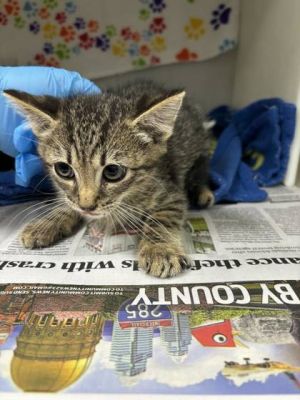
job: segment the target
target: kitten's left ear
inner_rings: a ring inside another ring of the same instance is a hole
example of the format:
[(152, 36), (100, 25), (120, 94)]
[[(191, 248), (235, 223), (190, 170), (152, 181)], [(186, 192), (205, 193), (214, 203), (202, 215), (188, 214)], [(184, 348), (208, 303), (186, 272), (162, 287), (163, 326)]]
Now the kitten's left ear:
[(50, 96), (36, 96), (23, 92), (15, 90), (5, 90), (3, 93), (12, 104), (25, 116), (34, 132), (38, 136), (42, 136), (47, 130), (53, 126), (58, 118), (58, 113), (60, 108), (61, 100), (57, 98)]
[[(178, 113), (181, 107), (185, 92), (183, 91), (167, 98), (163, 100), (156, 104), (146, 111), (140, 115), (132, 122), (134, 126), (141, 126), (141, 132), (139, 135), (146, 142), (164, 142), (169, 139), (173, 132), (173, 130)], [(148, 127), (151, 129), (142, 129), (144, 127)]]

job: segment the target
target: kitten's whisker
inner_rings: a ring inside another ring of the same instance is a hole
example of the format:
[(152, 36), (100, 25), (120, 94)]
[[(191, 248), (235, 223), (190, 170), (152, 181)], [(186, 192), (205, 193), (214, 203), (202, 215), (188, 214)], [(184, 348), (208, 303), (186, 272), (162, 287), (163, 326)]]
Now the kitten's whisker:
[(117, 221), (120, 225), (121, 227), (128, 236), (130, 236), (129, 233), (126, 228), (124, 224), (123, 225), (124, 220), (122, 220), (121, 215), (120, 216), (118, 210), (115, 210), (115, 216), (117, 220)]
[[(159, 241), (155, 240), (144, 233), (146, 232), (141, 232), (142, 239), (146, 239), (148, 241), (153, 244), (157, 244), (158, 242)], [(154, 230), (156, 232), (156, 236), (162, 239), (162, 242), (165, 243), (166, 241), (166, 237), (161, 235), (159, 232), (157, 232)], [(173, 249), (172, 254), (176, 255), (180, 257), (183, 255), (184, 251), (174, 251)], [(176, 242), (178, 242), (180, 249), (180, 243), (179, 238), (174, 235), (174, 238)], [(172, 240), (172, 236), (169, 236), (171, 240)], [(127, 222), (128, 220), (128, 215), (127, 217)]]
[(42, 232), (46, 232), (48, 229), (48, 228), (52, 226), (54, 221), (59, 225), (64, 215), (64, 211), (61, 206), (57, 206), (47, 215), (41, 220), (45, 223), (45, 226)]
[[(55, 196), (50, 196), (49, 194), (44, 194), (40, 193), (42, 194), (22, 194), (11, 196), (8, 198), (11, 200), (18, 200), (18, 203), (10, 204), (6, 205), (9, 206), (17, 206), (18, 204), (31, 202), (32, 203), (33, 201), (37, 201), (41, 198), (47, 198), (50, 200), (52, 199), (50, 198)], [(24, 200), (23, 202), (20, 200)]]
[[(172, 234), (163, 224), (154, 218), (148, 213), (142, 210), (137, 208), (138, 207), (131, 206), (125, 203), (123, 203), (124, 207), (131, 211), (133, 213), (144, 216), (145, 218), (149, 220), (155, 224), (171, 238), (172, 238), (173, 235)], [(149, 228), (153, 230), (156, 235), (158, 233), (151, 225), (147, 224), (147, 221), (144, 221), (144, 224)], [(161, 237), (161, 233), (159, 236)]]
[[(116, 232), (116, 227), (114, 219), (110, 211), (111, 210), (106, 211), (108, 212), (108, 218), (110, 219), (110, 223), (114, 233)], [(112, 232), (110, 229), (108, 238), (109, 242), (109, 246), (111, 244), (112, 238)], [(107, 230), (105, 226), (105, 230), (104, 232), (105, 234)]]
[[(56, 214), (58, 210), (62, 208), (62, 204), (57, 204), (50, 210), (45, 210), (39, 213), (39, 215), (38, 215), (31, 220), (30, 223), (32, 223), (32, 221), (38, 220), (38, 223), (43, 223), (47, 221), (50, 216)], [(41, 218), (42, 217), (44, 218)]]
[[(144, 222), (143, 227), (144, 236), (146, 237), (145, 231), (145, 227), (146, 228), (151, 231), (147, 237), (148, 239), (152, 232), (156, 238), (160, 239), (161, 241), (162, 242), (178, 240), (178, 236), (177, 236), (168, 230), (167, 230), (165, 226), (155, 220), (153, 220), (159, 228), (159, 230), (155, 229), (156, 228), (150, 225), (146, 222)], [(155, 240), (151, 239), (152, 242), (157, 242), (157, 240)]]
[(170, 232), (161, 222), (154, 218), (153, 218), (151, 214), (139, 208), (125, 203), (124, 205), (133, 212), (144, 216), (147, 219), (151, 221), (157, 225), (161, 228), (168, 234), (170, 234)]
[[(53, 206), (61, 205), (61, 206), (65, 205), (65, 204), (64, 200), (57, 200), (53, 202), (49, 205), (49, 208), (47, 204), (45, 207), (42, 208), (47, 208), (47, 207), (51, 210)], [(27, 217), (33, 213), (41, 209), (42, 207), (39, 208), (34, 210), (33, 210), (28, 214), (25, 216)], [(39, 214), (35, 217), (35, 218), (39, 216)]]
[(131, 236), (126, 228), (126, 223), (128, 223), (133, 230), (139, 232), (139, 229), (138, 231), (137, 227), (131, 225), (127, 218), (125, 218), (121, 211), (123, 210), (115, 210), (116, 214), (117, 217), (119, 222), (125, 233), (129, 236)]
[[(50, 200), (49, 199), (42, 202), (36, 203), (31, 206), (26, 208), (27, 209), (23, 211), (28, 211), (28, 210), (33, 208), (33, 211), (38, 211), (40, 208), (45, 207), (51, 207), (56, 204), (60, 202), (63, 202), (63, 199), (59, 198), (60, 199), (54, 198), (56, 199)], [(27, 215), (29, 215), (28, 213)]]
[(55, 196), (57, 197), (57, 192), (45, 192), (38, 189), (35, 189), (35, 192), (32, 194), (36, 195), (37, 192), (40, 195), (52, 197)]
[[(44, 232), (45, 226), (48, 226), (48, 224), (46, 220), (41, 218), (36, 222), (35, 223), (35, 227), (36, 229), (40, 229), (41, 227), (40, 233), (42, 234)], [(52, 214), (51, 213), (56, 211), (55, 208), (48, 214)]]
[(44, 181), (49, 177), (50, 177), (50, 174), (47, 174), (47, 175), (43, 177), (33, 189), (33, 191), (36, 191), (37, 189), (42, 183)]
[(110, 210), (108, 210), (109, 215), (113, 224), (113, 228), (116, 233), (118, 229), (116, 222), (114, 218), (116, 216), (112, 213), (113, 209), (112, 207)]
[[(22, 198), (26, 200), (28, 199), (32, 199), (32, 201), (37, 201), (36, 198), (32, 198), (37, 195), (35, 194), (37, 193), (25, 193), (27, 194), (22, 194), (14, 195), (13, 198), (16, 199), (22, 199)], [(40, 196), (38, 197), (46, 197), (46, 196), (50, 198), (55, 196), (55, 192), (49, 193), (38, 191), (36, 192), (38, 192)]]
[(122, 209), (119, 208), (119, 212), (121, 212), (123, 217), (127, 223), (131, 226), (132, 229), (137, 231), (143, 238), (147, 238), (147, 240), (153, 243), (154, 243), (153, 239), (145, 233), (141, 227), (142, 226), (143, 228), (143, 223), (140, 221), (139, 220), (137, 221), (135, 216), (133, 216), (127, 211), (124, 208)]
[[(60, 201), (55, 201), (57, 202), (54, 202), (49, 205), (45, 205), (33, 210), (29, 213), (27, 214), (21, 219), (20, 224), (21, 225), (24, 221), (27, 218), (38, 211), (41, 211), (35, 216), (30, 221), (30, 222), (35, 221), (35, 220), (40, 218), (43, 214), (44, 215), (51, 210), (52, 210), (53, 205), (55, 206), (59, 205), (60, 206), (64, 204), (64, 203)], [(50, 209), (49, 211), (49, 207), (50, 205)]]
[[(58, 220), (57, 223), (58, 226), (60, 221), (61, 221), (63, 214), (63, 207), (60, 205), (58, 205), (52, 209), (45, 217), (41, 218), (40, 219), (35, 225), (38, 230), (41, 225), (41, 234), (42, 234), (48, 230), (53, 224), (53, 221)], [(61, 216), (59, 215), (62, 214)]]
[(25, 164), (26, 164), (30, 162), (33, 160), (35, 160), (37, 155), (34, 156), (33, 154), (33, 156), (28, 158), (24, 163)]
[(52, 200), (47, 199), (47, 200), (40, 202), (36, 203), (36, 202), (30, 206), (26, 207), (26, 208), (19, 211), (10, 221), (8, 225), (9, 227), (13, 221), (14, 223), (14, 220), (27, 211), (33, 208), (34, 207), (39, 206), (39, 205), (47, 203), (48, 206), (49, 204)]

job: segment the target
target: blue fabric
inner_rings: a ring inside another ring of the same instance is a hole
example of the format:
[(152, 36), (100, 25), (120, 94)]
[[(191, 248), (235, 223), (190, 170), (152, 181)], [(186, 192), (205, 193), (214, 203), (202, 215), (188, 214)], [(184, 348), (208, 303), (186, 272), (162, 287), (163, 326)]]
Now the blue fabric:
[(31, 197), (26, 195), (32, 194), (32, 199), (34, 196), (34, 189), (36, 186), (35, 196), (40, 196), (41, 190), (49, 190), (49, 184), (42, 180), (44, 173), (43, 165), (36, 151), (36, 139), (25, 120), (11, 105), (1, 92), (7, 89), (14, 89), (27, 92), (36, 95), (50, 95), (60, 97), (71, 95), (78, 93), (97, 93), (101, 90), (90, 81), (82, 77), (76, 72), (50, 67), (31, 67), (0, 67), (0, 151), (7, 155), (12, 156), (15, 160), (15, 171), (0, 173), (0, 205), (15, 203)]
[[(9, 205), (41, 198), (45, 196), (45, 194), (51, 194), (51, 187), (49, 183), (47, 185), (39, 184), (42, 179), (40, 176), (36, 177), (32, 180), (32, 185), (28, 187), (19, 186), (14, 183), (15, 177), (15, 171), (6, 171), (4, 172), (0, 172), (0, 206), (5, 205)], [(45, 193), (44, 190), (48, 190)]]
[(282, 182), (288, 165), (290, 146), (294, 137), (296, 117), (296, 106), (278, 98), (259, 100), (238, 111), (234, 111), (226, 106), (219, 107), (211, 111), (210, 117), (216, 121), (214, 132), (218, 140), (216, 148), (211, 161), (211, 179), (214, 190), (216, 202), (252, 202), (266, 200), (267, 194), (261, 187), (266, 186), (272, 186)]

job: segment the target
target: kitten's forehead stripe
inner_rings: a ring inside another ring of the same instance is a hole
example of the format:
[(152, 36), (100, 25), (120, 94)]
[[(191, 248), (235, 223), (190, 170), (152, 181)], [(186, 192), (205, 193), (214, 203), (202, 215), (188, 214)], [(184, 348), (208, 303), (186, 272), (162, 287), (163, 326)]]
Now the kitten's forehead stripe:
[(67, 154), (70, 154), (71, 161), (70, 163), (73, 167), (77, 162), (78, 164), (78, 155), (75, 147), (74, 145), (70, 147), (70, 153)]
[(109, 121), (108, 119), (104, 121), (101, 127), (102, 135), (105, 136), (108, 134), (109, 128)]
[(101, 158), (101, 165), (104, 166), (106, 161), (106, 153), (102, 153)]
[(77, 160), (81, 159), (80, 158), (80, 153), (79, 149), (77, 145), (77, 141), (75, 139), (71, 145), (71, 148), (75, 150), (74, 151), (76, 155)]
[[(90, 158), (94, 158), (94, 157), (99, 150), (102, 146), (96, 141), (93, 146), (90, 147), (89, 152), (89, 156)], [(100, 163), (100, 160), (99, 161)]]
[(88, 146), (91, 146), (93, 143), (95, 139), (96, 133), (96, 131), (92, 126), (91, 129), (89, 137), (87, 138), (87, 142)]

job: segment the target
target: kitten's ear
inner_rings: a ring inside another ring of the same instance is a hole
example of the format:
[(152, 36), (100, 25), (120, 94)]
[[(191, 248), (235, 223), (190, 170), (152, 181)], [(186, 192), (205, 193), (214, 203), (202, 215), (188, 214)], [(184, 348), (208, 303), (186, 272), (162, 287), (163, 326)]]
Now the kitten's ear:
[(150, 129), (142, 130), (142, 133), (138, 135), (146, 142), (154, 141), (159, 142), (163, 142), (169, 139), (173, 132), (174, 125), (179, 111), (181, 107), (185, 92), (183, 91), (167, 98), (163, 100), (156, 104), (133, 120), (133, 124), (134, 126), (138, 125), (142, 127), (149, 127)]
[(34, 132), (37, 136), (41, 135), (50, 128), (54, 125), (58, 117), (58, 112), (60, 107), (61, 99), (50, 96), (36, 96), (23, 92), (15, 90), (5, 90), (3, 93), (12, 104), (25, 116)]

